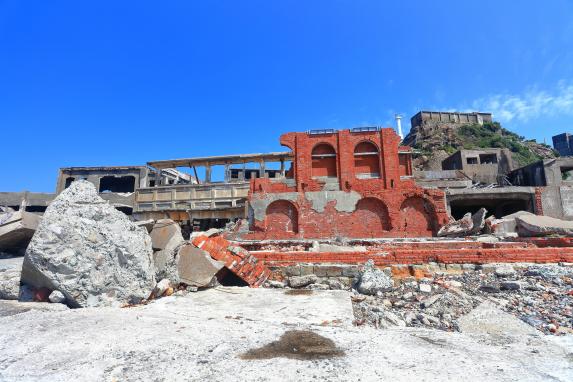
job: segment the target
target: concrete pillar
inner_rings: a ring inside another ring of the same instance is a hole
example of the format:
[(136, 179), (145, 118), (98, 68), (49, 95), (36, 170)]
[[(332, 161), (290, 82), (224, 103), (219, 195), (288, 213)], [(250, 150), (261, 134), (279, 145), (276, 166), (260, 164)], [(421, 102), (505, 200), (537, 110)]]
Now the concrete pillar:
[(210, 165), (206, 165), (205, 168), (205, 182), (207, 183), (211, 183), (211, 167)]
[(266, 162), (262, 161), (259, 163), (260, 167), (260, 176), (261, 178), (265, 178), (266, 177), (265, 170), (266, 168), (265, 163)]
[(224, 174), (224, 179), (225, 183), (227, 183), (231, 180), (230, 177), (230, 166), (229, 164), (225, 164), (224, 168), (225, 176)]

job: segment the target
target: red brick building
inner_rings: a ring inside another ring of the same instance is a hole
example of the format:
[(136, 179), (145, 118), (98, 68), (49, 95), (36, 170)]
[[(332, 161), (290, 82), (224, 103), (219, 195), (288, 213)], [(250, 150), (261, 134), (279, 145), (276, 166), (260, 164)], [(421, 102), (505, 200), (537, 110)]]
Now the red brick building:
[(391, 128), (360, 128), (356, 129), (336, 131), (332, 130), (313, 131), (306, 133), (289, 133), (281, 136), (280, 143), (293, 151), (293, 163), (285, 178), (272, 179), (266, 178), (252, 179), (249, 197), (249, 219), (251, 231), (245, 238), (258, 239), (315, 238), (334, 238), (421, 237), (434, 235), (439, 227), (448, 221), (446, 209), (445, 194), (439, 190), (428, 190), (417, 186), (412, 179), (411, 151), (409, 147), (399, 146), (400, 138)]

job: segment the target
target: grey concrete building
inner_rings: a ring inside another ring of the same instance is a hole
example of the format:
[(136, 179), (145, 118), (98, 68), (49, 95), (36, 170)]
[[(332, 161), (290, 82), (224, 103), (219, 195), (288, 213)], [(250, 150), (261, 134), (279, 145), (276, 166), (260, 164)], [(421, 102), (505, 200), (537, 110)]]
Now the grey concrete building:
[(558, 152), (560, 156), (569, 156), (573, 155), (573, 138), (571, 134), (567, 133), (563, 133), (552, 137), (553, 145), (554, 149)]
[(443, 160), (442, 165), (442, 170), (459, 170), (475, 182), (486, 184), (505, 184), (499, 177), (508, 173), (514, 169), (513, 161), (510, 150), (506, 149), (488, 148), (489, 149), (469, 150), (460, 150)]
[(426, 111), (420, 111), (411, 118), (411, 126), (413, 127), (420, 126), (426, 123), (431, 122), (469, 124), (479, 124), (481, 125), (485, 122), (493, 122), (492, 113), (471, 112), (467, 113), (461, 112)]
[(517, 186), (538, 187), (543, 187), (543, 191), (541, 195), (541, 200), (544, 214), (550, 216), (569, 220), (573, 220), (573, 157), (562, 157), (553, 159), (543, 160), (518, 169), (508, 174), (508, 178), (511, 183)]

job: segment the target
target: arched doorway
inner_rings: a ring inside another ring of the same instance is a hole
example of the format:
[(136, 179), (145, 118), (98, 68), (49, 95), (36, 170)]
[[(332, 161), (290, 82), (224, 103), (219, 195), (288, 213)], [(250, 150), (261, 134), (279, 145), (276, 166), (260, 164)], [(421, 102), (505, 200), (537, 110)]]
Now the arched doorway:
[(433, 208), (426, 200), (421, 197), (410, 197), (403, 202), (400, 208), (401, 218), (401, 228), (404, 232), (406, 236), (430, 237), (433, 236), (435, 229), (435, 222), (431, 214)]
[(379, 150), (373, 143), (365, 141), (356, 145), (354, 152), (354, 170), (357, 178), (361, 179), (376, 178), (380, 178), (381, 175), (380, 170), (380, 161)]
[(284, 200), (273, 201), (267, 208), (266, 213), (266, 230), (269, 232), (287, 232), (298, 233), (298, 213), (296, 208), (291, 202)]
[(323, 143), (314, 147), (312, 151), (312, 177), (322, 177), (337, 178), (337, 170), (336, 151), (330, 144)]
[(374, 198), (364, 198), (358, 202), (355, 210), (352, 215), (353, 226), (352, 235), (353, 237), (362, 238), (374, 238), (383, 236), (384, 233), (391, 230), (391, 225), (387, 207), (382, 201)]

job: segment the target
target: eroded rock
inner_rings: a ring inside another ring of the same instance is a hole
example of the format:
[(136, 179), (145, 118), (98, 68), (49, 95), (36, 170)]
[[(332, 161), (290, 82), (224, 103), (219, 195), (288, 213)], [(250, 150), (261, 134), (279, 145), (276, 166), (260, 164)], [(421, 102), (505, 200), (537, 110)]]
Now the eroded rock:
[(151, 242), (149, 235), (98, 195), (92, 183), (85, 181), (76, 181), (53, 201), (47, 209), (26, 252), (22, 273), (22, 281), (36, 288), (45, 288), (62, 292), (71, 307), (103, 306), (117, 306), (130, 303), (136, 303), (147, 297), (155, 284)]

